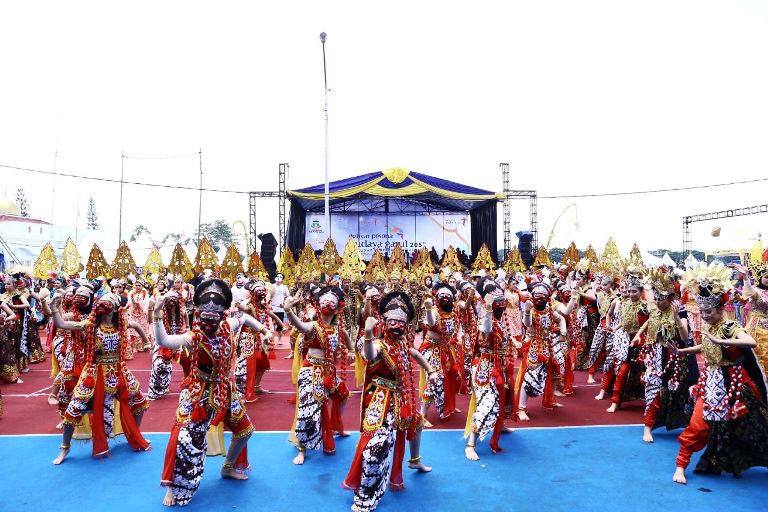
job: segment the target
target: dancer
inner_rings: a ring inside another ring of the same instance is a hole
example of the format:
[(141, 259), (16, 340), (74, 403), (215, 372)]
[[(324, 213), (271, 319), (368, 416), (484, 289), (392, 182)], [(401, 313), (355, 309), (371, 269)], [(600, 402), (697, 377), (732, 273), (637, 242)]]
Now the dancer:
[(149, 406), (141, 391), (139, 382), (127, 367), (125, 357), (128, 347), (127, 329), (133, 329), (145, 340), (146, 335), (139, 325), (127, 320), (125, 312), (120, 308), (120, 297), (111, 293), (105, 294), (95, 305), (87, 320), (75, 322), (63, 319), (59, 307), (63, 295), (58, 292), (50, 309), (57, 329), (73, 331), (84, 331), (85, 362), (64, 416), (63, 439), (59, 455), (52, 463), (56, 465), (62, 464), (69, 452), (71, 440), (76, 426), (80, 424), (84, 415), (93, 412), (93, 457), (102, 457), (109, 454), (107, 438), (112, 434), (116, 403), (120, 402), (120, 421), (129, 445), (137, 451), (149, 449), (149, 442), (142, 435), (139, 429), (144, 412)]
[(297, 384), (298, 399), (294, 430), (295, 440), (299, 453), (293, 460), (294, 464), (300, 465), (304, 463), (307, 449), (316, 449), (322, 447), (325, 454), (335, 454), (334, 432), (345, 435), (341, 418), (344, 406), (349, 395), (346, 385), (337, 373), (336, 362), (340, 360), (345, 361), (352, 348), (351, 343), (343, 329), (339, 325), (338, 319), (344, 297), (343, 292), (335, 287), (324, 287), (317, 292), (318, 315), (316, 320), (308, 322), (301, 321), (292, 309), (296, 302), (293, 298), (286, 299), (284, 306), (290, 322), (303, 336), (299, 350), (303, 363), (298, 375)]
[(562, 391), (563, 395), (568, 396), (572, 395), (574, 391), (574, 369), (577, 355), (583, 344), (582, 333), (577, 316), (578, 294), (569, 284), (564, 281), (560, 281), (557, 286), (558, 293), (557, 296), (558, 300), (555, 303), (555, 309), (565, 319), (567, 331), (565, 343), (565, 366), (562, 387)]
[(477, 283), (477, 291), (484, 301), (484, 313), (479, 328), (480, 334), (474, 347), (471, 374), (472, 396), (467, 416), (465, 435), (468, 439), (465, 449), (465, 457), (470, 460), (480, 460), (475, 448), (478, 440), (482, 441), (487, 435), (491, 434), (490, 444), (493, 454), (501, 451), (499, 443), (501, 433), (505, 431), (504, 424), (506, 404), (514, 402), (514, 396), (510, 393), (513, 383), (514, 366), (509, 354), (512, 345), (519, 349), (523, 345), (513, 338), (503, 318), (507, 307), (504, 291), (492, 280), (484, 277)]
[(21, 273), (15, 273), (5, 278), (6, 293), (3, 302), (15, 313), (16, 321), (12, 323), (12, 328), (9, 332), (9, 337), (14, 343), (18, 368), (20, 373), (26, 373), (30, 370), (29, 365), (45, 361), (45, 352), (43, 351), (34, 315), (29, 302), (30, 292), (27, 288)]
[(613, 301), (616, 284), (612, 277), (608, 276), (603, 276), (600, 280), (600, 285), (597, 294), (597, 303), (600, 320), (599, 325), (595, 331), (590, 350), (590, 364), (587, 383), (591, 385), (595, 383), (594, 375), (601, 367), (605, 361), (607, 355), (610, 351), (610, 345), (612, 341), (610, 327), (607, 322), (607, 313)]
[[(132, 291), (128, 295), (128, 307), (131, 321), (140, 326), (144, 332), (149, 333), (148, 310), (149, 312), (149, 294), (146, 290), (144, 281), (138, 278), (134, 283)], [(135, 353), (149, 350), (151, 342), (151, 337), (146, 341), (142, 340), (138, 335), (131, 333), (129, 337), (130, 348), (128, 352), (128, 359), (133, 359)]]
[(459, 368), (460, 384), (459, 393), (464, 394), (471, 392), (472, 385), (471, 380), (475, 348), (479, 331), (478, 332), (477, 303), (475, 285), (468, 281), (461, 281), (459, 284), (459, 301), (457, 310), (459, 319), (461, 326), (462, 336), (457, 345), (457, 356)]
[(554, 400), (553, 372), (556, 368), (553, 353), (556, 344), (560, 344), (567, 334), (567, 327), (565, 319), (560, 313), (552, 309), (550, 304), (551, 288), (544, 282), (531, 283), (531, 300), (527, 302), (523, 321), (527, 331), (521, 354), (521, 366), (516, 377), (514, 390), (517, 416), (520, 421), (530, 421), (527, 411), (527, 398), (542, 395), (542, 407), (549, 409), (563, 406)]
[(588, 370), (590, 366), (590, 354), (591, 346), (599, 321), (599, 314), (597, 306), (597, 297), (589, 281), (590, 275), (590, 261), (586, 258), (581, 258), (574, 273), (574, 279), (579, 299), (578, 319), (582, 332), (582, 338), (584, 342), (584, 349), (576, 356), (576, 369), (584, 370)]
[[(374, 338), (374, 330), (380, 323), (373, 317), (369, 317), (364, 327), (364, 335), (361, 339), (362, 349), (366, 362), (366, 373), (362, 399), (361, 436), (348, 474), (342, 486), (355, 491), (353, 511), (358, 512), (372, 511), (376, 508), (385, 491), (388, 475), (391, 490), (403, 490), (402, 467), (405, 448), (405, 439), (409, 440), (410, 454), (409, 467), (427, 473), (432, 469), (421, 462), (420, 441), (423, 419), (417, 409), (418, 395), (412, 372), (411, 357), (426, 371), (431, 380), (437, 379), (437, 373), (420, 353), (412, 347), (407, 335), (408, 323), (416, 313), (408, 296), (401, 292), (390, 292), (381, 299), (379, 310), (385, 324), (382, 337)], [(393, 451), (391, 471), (390, 476), (390, 456)]]
[(679, 354), (702, 353), (703, 365), (699, 381), (692, 391), (695, 405), (690, 422), (678, 439), (680, 446), (672, 481), (683, 484), (687, 483), (685, 471), (694, 452), (707, 448), (693, 472), (698, 473), (713, 473), (728, 472), (738, 476), (749, 467), (768, 466), (768, 409), (765, 404), (766, 390), (753, 350), (756, 341), (734, 321), (725, 319), (724, 308), (729, 299), (728, 291), (733, 287), (730, 268), (714, 263), (685, 272), (683, 281), (690, 293), (694, 293), (704, 321), (700, 345), (678, 350)]
[(419, 349), (431, 366), (438, 371), (438, 380), (427, 382), (422, 371), (420, 382), (425, 384), (421, 393), (421, 414), (425, 419), (425, 427), (432, 427), (431, 423), (426, 420), (430, 404), (434, 403), (439, 415), (442, 420), (447, 420), (454, 412), (461, 412), (456, 409), (456, 398), (459, 382), (458, 363), (456, 355), (456, 348), (462, 335), (458, 316), (454, 309), (454, 304), (456, 293), (454, 288), (443, 282), (439, 282), (435, 287), (435, 295), (438, 307), (434, 308), (432, 299), (425, 299), (424, 304), (424, 324), (426, 333)]
[(688, 329), (679, 315), (679, 310), (674, 303), (675, 287), (668, 271), (655, 269), (648, 272), (647, 283), (652, 287), (655, 306), (650, 307), (650, 316), (635, 336), (645, 340), (642, 350), (642, 358), (645, 368), (643, 379), (645, 387), (645, 405), (643, 441), (653, 443), (652, 429), (664, 425), (668, 431), (689, 425), (690, 413), (686, 414), (689, 388), (697, 382), (698, 376), (695, 356), (677, 355), (677, 349), (686, 348), (688, 339)]
[[(747, 333), (756, 341), (757, 345), (754, 351), (764, 377), (768, 375), (768, 250), (763, 254), (762, 261), (752, 264), (750, 269), (740, 266), (736, 268), (745, 275), (745, 279), (742, 294), (748, 301), (748, 305), (751, 309), (746, 326)], [(749, 277), (750, 271), (754, 281)]]
[[(244, 326), (238, 334), (238, 354), (235, 375), (235, 379), (239, 392), (244, 396), (246, 403), (256, 402), (258, 394), (264, 394), (270, 392), (260, 386), (264, 375), (271, 367), (268, 355), (269, 344), (264, 344), (260, 334), (251, 330), (248, 326)], [(267, 298), (267, 290), (265, 282), (261, 280), (256, 280), (248, 286), (249, 296), (247, 301), (238, 305), (239, 309), (255, 318), (270, 331), (274, 330), (280, 333), (284, 328), (283, 323), (272, 311)], [(263, 346), (267, 346), (267, 351), (262, 350)]]
[(206, 433), (211, 424), (222, 422), (234, 433), (221, 472), (221, 477), (242, 480), (249, 478), (244, 470), (248, 468), (246, 446), (253, 429), (241, 396), (230, 377), (235, 351), (233, 333), (245, 325), (261, 333), (263, 342), (269, 343), (271, 334), (265, 326), (248, 314), (227, 318), (226, 313), (231, 306), (232, 296), (229, 286), (221, 279), (209, 278), (198, 284), (193, 299), (196, 310), (192, 329), (184, 334), (170, 336), (166, 331), (162, 312), (164, 299), (160, 298), (155, 305), (153, 327), (156, 343), (171, 350), (190, 349), (193, 371), (183, 382), (175, 421), (166, 451), (161, 483), (168, 488), (163, 503), (167, 506), (187, 504), (199, 487), (203, 474), (207, 445)]
[[(178, 350), (173, 350), (155, 343), (152, 356), (152, 368), (149, 382), (148, 399), (153, 400), (159, 400), (169, 392), (173, 369), (172, 363), (174, 359), (181, 365), (185, 379), (189, 376), (191, 369), (190, 351), (187, 347), (183, 347)], [(157, 308), (158, 303), (162, 304), (162, 321), (167, 334), (174, 335), (180, 335), (186, 333), (189, 329), (186, 311), (186, 302), (182, 296), (183, 290), (175, 288), (165, 294), (161, 292), (162, 287), (158, 282), (158, 291), (150, 302), (152, 318), (154, 322), (154, 312)]]

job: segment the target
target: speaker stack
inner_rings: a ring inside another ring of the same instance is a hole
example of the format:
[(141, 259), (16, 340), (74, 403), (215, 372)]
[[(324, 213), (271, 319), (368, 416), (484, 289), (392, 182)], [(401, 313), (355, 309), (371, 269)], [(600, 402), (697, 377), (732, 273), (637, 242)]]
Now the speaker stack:
[(272, 233), (267, 233), (263, 234), (259, 234), (258, 237), (261, 242), (261, 248), (260, 257), (269, 275), (271, 281), (274, 281), (277, 266), (275, 260), (278, 244), (276, 239)]

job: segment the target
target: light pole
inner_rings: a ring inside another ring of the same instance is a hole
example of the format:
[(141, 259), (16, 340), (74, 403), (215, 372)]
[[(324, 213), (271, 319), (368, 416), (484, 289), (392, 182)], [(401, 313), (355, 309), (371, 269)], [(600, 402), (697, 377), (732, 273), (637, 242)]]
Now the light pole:
[(329, 201), (329, 155), (328, 132), (328, 95), (327, 74), (325, 48), (325, 44), (327, 37), (326, 32), (321, 32), (320, 39), (322, 44), (324, 76), (324, 92), (325, 96), (324, 111), (325, 135), (325, 177), (324, 200), (324, 225), (327, 230), (329, 239), (331, 234), (330, 224)]

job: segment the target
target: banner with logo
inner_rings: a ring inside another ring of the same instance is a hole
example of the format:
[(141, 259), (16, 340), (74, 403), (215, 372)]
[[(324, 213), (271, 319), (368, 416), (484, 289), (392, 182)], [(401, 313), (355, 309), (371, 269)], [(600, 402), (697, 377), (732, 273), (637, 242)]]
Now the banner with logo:
[[(366, 260), (370, 259), (377, 248), (389, 256), (395, 244), (399, 243), (410, 254), (424, 246), (431, 250), (432, 246), (440, 254), (450, 246), (469, 252), (470, 242), (470, 226), (469, 215), (465, 213), (433, 213), (429, 214), (392, 215), (384, 214), (335, 214), (331, 216), (331, 227), (330, 234), (341, 254), (350, 235), (354, 237)], [(329, 235), (328, 230), (324, 228), (324, 214), (308, 213), (306, 219), (306, 241), (316, 250), (321, 250)]]

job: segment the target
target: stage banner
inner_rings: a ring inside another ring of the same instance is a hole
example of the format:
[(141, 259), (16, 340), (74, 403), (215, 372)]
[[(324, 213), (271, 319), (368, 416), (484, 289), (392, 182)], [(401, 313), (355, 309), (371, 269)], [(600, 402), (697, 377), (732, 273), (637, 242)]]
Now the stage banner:
[[(343, 251), (349, 236), (354, 237), (366, 260), (371, 258), (375, 250), (379, 249), (386, 254), (390, 254), (395, 244), (400, 243), (404, 250), (411, 254), (425, 245), (430, 250), (433, 246), (439, 254), (451, 245), (457, 249), (462, 249), (468, 252), (470, 244), (470, 228), (469, 215), (465, 213), (434, 213), (430, 214), (390, 215), (352, 215), (335, 214), (331, 216), (331, 235), (339, 251)], [(316, 250), (321, 250), (328, 236), (328, 232), (324, 225), (324, 218), (322, 214), (308, 213), (306, 219), (306, 241)]]

